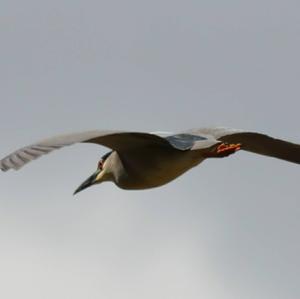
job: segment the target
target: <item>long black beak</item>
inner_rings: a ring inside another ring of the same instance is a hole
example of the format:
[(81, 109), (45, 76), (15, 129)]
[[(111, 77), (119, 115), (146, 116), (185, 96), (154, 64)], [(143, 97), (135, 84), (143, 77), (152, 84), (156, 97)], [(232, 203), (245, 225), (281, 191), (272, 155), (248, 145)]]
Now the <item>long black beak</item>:
[(100, 170), (98, 170), (93, 174), (78, 187), (73, 194), (74, 195), (79, 192), (93, 185), (94, 184), (97, 177), (100, 172)]

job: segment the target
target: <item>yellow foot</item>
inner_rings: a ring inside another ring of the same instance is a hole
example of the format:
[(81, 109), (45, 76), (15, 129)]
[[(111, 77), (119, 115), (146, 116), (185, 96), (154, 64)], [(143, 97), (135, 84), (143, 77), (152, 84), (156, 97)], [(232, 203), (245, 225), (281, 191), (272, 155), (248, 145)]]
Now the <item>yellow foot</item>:
[(241, 149), (241, 145), (240, 143), (236, 144), (229, 144), (223, 143), (219, 145), (217, 149), (217, 154), (222, 156), (223, 155), (230, 154), (235, 152)]

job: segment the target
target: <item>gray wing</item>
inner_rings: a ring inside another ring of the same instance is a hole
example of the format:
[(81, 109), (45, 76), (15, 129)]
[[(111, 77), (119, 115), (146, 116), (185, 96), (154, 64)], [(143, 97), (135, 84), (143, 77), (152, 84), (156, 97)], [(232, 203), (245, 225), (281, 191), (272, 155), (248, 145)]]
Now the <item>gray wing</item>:
[(43, 140), (34, 144), (24, 147), (3, 158), (0, 162), (0, 168), (2, 171), (6, 171), (10, 169), (18, 170), (19, 169), (29, 162), (53, 151), (54, 150), (77, 143), (93, 143), (105, 146), (117, 151), (125, 151), (130, 149), (130, 148), (142, 146), (153, 145), (164, 147), (175, 148), (167, 140), (154, 134), (133, 132), (109, 131), (90, 131), (86, 132), (76, 133), (59, 136)]
[(190, 133), (197, 135), (204, 136), (213, 136), (214, 138), (223, 142), (232, 143), (241, 143), (241, 149), (251, 152), (259, 154), (273, 157), (289, 161), (295, 163), (300, 164), (300, 144), (294, 143), (271, 137), (267, 135), (255, 132), (250, 132), (234, 129), (219, 127), (215, 128), (204, 128), (200, 129), (190, 130)]
[(221, 142), (217, 140), (212, 136), (208, 135), (190, 134), (184, 133), (180, 133), (178, 134), (172, 135), (165, 137), (173, 147), (174, 147), (181, 150), (198, 150), (210, 148), (210, 147), (219, 143)]

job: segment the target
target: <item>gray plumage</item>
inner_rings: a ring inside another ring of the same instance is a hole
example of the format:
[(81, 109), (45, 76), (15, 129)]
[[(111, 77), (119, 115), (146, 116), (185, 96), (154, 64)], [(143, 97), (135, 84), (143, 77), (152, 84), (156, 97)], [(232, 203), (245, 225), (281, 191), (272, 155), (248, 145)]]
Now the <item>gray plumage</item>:
[[(240, 149), (259, 154), (277, 158), (300, 164), (300, 145), (258, 133), (226, 128), (201, 128), (175, 134), (167, 134), (117, 131), (90, 131), (53, 137), (22, 148), (0, 160), (0, 168), (4, 171), (11, 169), (17, 170), (29, 162), (57, 149), (77, 143), (92, 143), (105, 146), (113, 150), (103, 161), (103, 169), (97, 170), (97, 176), (90, 185), (109, 180), (114, 182), (120, 187), (126, 189), (143, 189), (160, 186), (174, 179), (186, 171), (202, 162), (205, 158), (227, 156)], [(220, 148), (222, 143), (225, 149)]]

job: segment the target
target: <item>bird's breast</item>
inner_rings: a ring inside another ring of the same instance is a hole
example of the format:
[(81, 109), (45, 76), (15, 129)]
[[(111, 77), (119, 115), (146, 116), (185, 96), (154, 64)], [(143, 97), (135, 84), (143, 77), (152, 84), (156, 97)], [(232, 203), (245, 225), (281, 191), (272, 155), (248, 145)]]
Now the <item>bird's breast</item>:
[(115, 181), (118, 186), (124, 189), (144, 189), (157, 187), (168, 183), (198, 164), (203, 161), (203, 157), (198, 153), (191, 151), (175, 151), (157, 150), (155, 151), (151, 150), (150, 152), (146, 151), (132, 153), (120, 158), (123, 170), (119, 172), (119, 175)]

